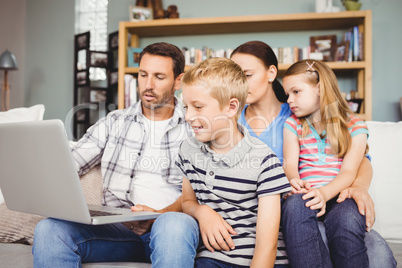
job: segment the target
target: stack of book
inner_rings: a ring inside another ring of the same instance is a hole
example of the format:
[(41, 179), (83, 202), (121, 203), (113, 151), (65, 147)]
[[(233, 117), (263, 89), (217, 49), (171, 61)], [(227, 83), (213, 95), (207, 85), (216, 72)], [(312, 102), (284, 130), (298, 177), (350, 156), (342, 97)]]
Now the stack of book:
[(202, 49), (197, 49), (193, 47), (190, 48), (184, 47), (182, 49), (183, 54), (185, 58), (185, 64), (188, 65), (193, 65), (198, 63), (206, 59), (212, 58), (215, 57), (225, 57), (229, 58), (233, 50), (229, 48), (230, 49), (224, 49), (214, 50), (203, 45)]

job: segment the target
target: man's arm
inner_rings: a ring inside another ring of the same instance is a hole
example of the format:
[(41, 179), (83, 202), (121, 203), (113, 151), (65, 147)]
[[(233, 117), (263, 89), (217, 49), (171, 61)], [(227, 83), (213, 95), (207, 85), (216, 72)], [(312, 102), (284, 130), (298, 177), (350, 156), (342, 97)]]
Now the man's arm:
[(373, 174), (373, 171), (371, 163), (365, 156), (359, 167), (356, 178), (350, 187), (342, 191), (339, 196), (337, 200), (338, 204), (342, 202), (347, 198), (353, 198), (358, 206), (358, 209), (361, 214), (366, 216), (366, 221), (367, 231), (369, 231), (373, 225), (375, 220), (375, 212), (374, 205), (373, 201), (368, 192), (371, 182)]

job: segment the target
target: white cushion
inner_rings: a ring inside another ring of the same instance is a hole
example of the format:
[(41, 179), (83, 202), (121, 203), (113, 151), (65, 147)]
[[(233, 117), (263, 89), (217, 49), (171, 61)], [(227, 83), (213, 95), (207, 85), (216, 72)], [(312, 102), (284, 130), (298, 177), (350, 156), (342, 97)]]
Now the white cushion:
[(394, 242), (402, 242), (402, 234), (401, 230), (402, 222), (402, 214), (400, 208), (402, 201), (402, 196), (401, 192), (402, 186), (402, 162), (401, 158), (402, 146), (402, 121), (397, 123), (391, 122), (378, 122), (370, 121), (366, 122), (369, 129), (369, 152), (372, 157), (373, 177), (369, 192), (375, 203), (376, 217), (376, 221), (374, 225), (375, 230), (379, 232), (387, 241)]
[[(45, 109), (44, 105), (40, 104), (27, 108), (24, 107), (20, 108), (15, 108), (4, 112), (0, 112), (0, 123), (20, 122), (25, 121), (39, 121), (43, 119), (43, 117)], [(4, 202), (4, 198), (2, 194), (0, 188), (0, 204)]]

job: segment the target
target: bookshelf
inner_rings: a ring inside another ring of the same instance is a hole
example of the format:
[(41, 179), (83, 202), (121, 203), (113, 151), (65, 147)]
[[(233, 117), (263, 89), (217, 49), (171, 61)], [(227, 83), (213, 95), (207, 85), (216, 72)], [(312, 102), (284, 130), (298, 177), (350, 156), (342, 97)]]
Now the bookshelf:
[[(309, 13), (241, 16), (206, 18), (194, 18), (159, 20), (154, 20), (139, 22), (120, 22), (119, 27), (119, 50), (118, 54), (119, 60), (118, 83), (118, 109), (124, 109), (124, 75), (128, 73), (134, 74), (138, 73), (138, 68), (127, 67), (127, 54), (128, 36), (131, 35), (131, 41), (130, 46), (135, 47), (139, 47), (141, 37), (154, 37), (215, 34), (261, 32), (272, 32), (330, 30), (346, 30), (354, 26), (359, 26), (360, 30), (364, 33), (364, 61), (350, 62), (326, 62), (336, 73), (347, 72), (356, 74), (356, 89), (358, 93), (364, 100), (362, 108), (359, 115), (362, 119), (371, 120), (372, 116), (372, 14), (371, 10), (364, 11), (346, 11), (334, 13)], [(279, 71), (279, 77), (290, 65), (281, 63), (278, 67)]]

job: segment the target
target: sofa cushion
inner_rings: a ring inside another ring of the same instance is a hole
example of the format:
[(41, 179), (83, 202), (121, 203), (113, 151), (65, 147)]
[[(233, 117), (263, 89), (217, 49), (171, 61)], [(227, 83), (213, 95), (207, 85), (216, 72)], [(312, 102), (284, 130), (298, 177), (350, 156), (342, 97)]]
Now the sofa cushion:
[(369, 192), (375, 203), (376, 217), (374, 228), (388, 241), (402, 243), (402, 234), (401, 230), (402, 222), (402, 214), (398, 208), (398, 204), (402, 204), (402, 194), (399, 192), (402, 187), (402, 165), (400, 153), (402, 152), (402, 121), (397, 123), (389, 122), (379, 122), (370, 121), (366, 122), (369, 129), (369, 152), (372, 157), (373, 175), (373, 179), (370, 187)]
[[(20, 122), (25, 121), (39, 121), (43, 119), (43, 117), (45, 109), (44, 105), (40, 104), (27, 108), (25, 108), (25, 107), (12, 109), (5, 112), (0, 112), (0, 123)], [(0, 204), (4, 203), (4, 198), (2, 194), (0, 188)]]
[[(0, 204), (0, 243), (17, 243), (32, 244), (33, 242), (34, 229), (37, 223), (45, 217), (8, 210), (5, 204)], [(101, 205), (102, 188), (103, 190), (100, 167), (95, 167), (85, 175), (81, 177), (81, 183), (87, 203)]]

